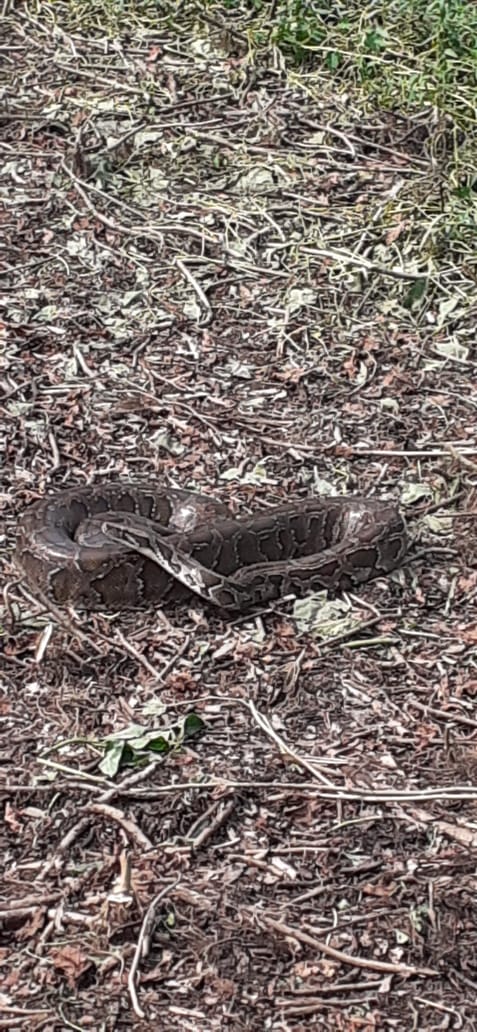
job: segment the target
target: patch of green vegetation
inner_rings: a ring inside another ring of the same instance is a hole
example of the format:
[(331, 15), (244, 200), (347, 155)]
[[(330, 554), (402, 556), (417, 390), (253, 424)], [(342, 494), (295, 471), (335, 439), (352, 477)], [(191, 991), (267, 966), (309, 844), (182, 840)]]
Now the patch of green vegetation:
[[(359, 2), (313, 5), (303, 0), (285, 0), (275, 4), (273, 22), (269, 21), (270, 10), (262, 10), (248, 27), (249, 39), (261, 48), (264, 22), (269, 26), (268, 45), (278, 47), (288, 64), (311, 71), (326, 68), (340, 78), (363, 88), (383, 107), (411, 107), (430, 103), (464, 118), (475, 117), (475, 91), (477, 84), (477, 5), (457, 0), (396, 0), (367, 7)], [(234, 9), (250, 15), (256, 5), (234, 3)], [(205, 4), (209, 9), (218, 5)]]
[(211, 37), (219, 32), (222, 46), (229, 35), (232, 47), (247, 53), (249, 61), (264, 65), (278, 53), (286, 68), (295, 72), (328, 72), (342, 82), (365, 90), (369, 98), (382, 107), (408, 109), (430, 104), (451, 115), (461, 124), (476, 117), (477, 55), (477, 5), (464, 0), (390, 0), (365, 6), (357, 0), (312, 3), (307, 0), (183, 0), (59, 0), (53, 4), (35, 0), (29, 8), (39, 17), (71, 31), (75, 28), (103, 33), (107, 37), (115, 37), (135, 30), (147, 34), (173, 29), (179, 45), (204, 32)]
[[(60, 49), (68, 48), (68, 36), (80, 35), (107, 43), (108, 60), (121, 62), (132, 40), (146, 58), (149, 50), (165, 48), (167, 59), (186, 64), (192, 93), (202, 92), (209, 64), (221, 88), (226, 81), (233, 92), (278, 72), (284, 89), (290, 86), (315, 101), (327, 97), (332, 108), (337, 100), (337, 128), (344, 132), (368, 122), (377, 122), (377, 143), (408, 155), (428, 171), (420, 180), (417, 176), (397, 202), (389, 205), (390, 218), (416, 227), (420, 218), (423, 224), (423, 251), (438, 262), (445, 257), (474, 267), (477, 208), (477, 109), (477, 5), (464, 0), (378, 0), (368, 4), (353, 0), (183, 0), (31, 0), (27, 8), (39, 29), (54, 35)], [(160, 106), (165, 93), (161, 79), (143, 61), (133, 70), (137, 102), (147, 110), (149, 96)], [(421, 261), (421, 246), (416, 238), (407, 242), (408, 256), (416, 246)], [(405, 195), (407, 203), (398, 211)]]

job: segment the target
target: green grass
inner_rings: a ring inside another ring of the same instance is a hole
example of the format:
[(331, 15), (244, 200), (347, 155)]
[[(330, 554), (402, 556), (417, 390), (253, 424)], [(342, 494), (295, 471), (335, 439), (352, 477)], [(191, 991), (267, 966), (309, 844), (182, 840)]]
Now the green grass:
[[(132, 40), (141, 60), (130, 73), (133, 87), (122, 102), (141, 119), (151, 117), (148, 98), (154, 96), (156, 107), (162, 104), (168, 88), (147, 67), (148, 49), (164, 45), (177, 63), (179, 81), (181, 65), (186, 69), (186, 88), (199, 97), (226, 86), (238, 99), (250, 83), (281, 90), (286, 98), (292, 92), (308, 100), (331, 126), (328, 146), (334, 146), (333, 130), (384, 146), (382, 162), (386, 166), (388, 145), (398, 174), (401, 160), (404, 186), (391, 201), (379, 202), (380, 213), (377, 225), (371, 215), (374, 184), (370, 189), (370, 236), (381, 226), (384, 234), (400, 223), (399, 242), (403, 264), (448, 271), (441, 278), (447, 296), (458, 282), (460, 291), (474, 297), (477, 265), (475, 241), (477, 218), (477, 3), (461, 0), (389, 0), (369, 3), (292, 0), (49, 0), (32, 0), (27, 6), (41, 31), (56, 42), (62, 56), (69, 34), (87, 39), (119, 41), (105, 49), (112, 82), (125, 75), (121, 47), (126, 55)], [(86, 100), (92, 81), (85, 78), (80, 85)], [(394, 283), (393, 289), (402, 300), (407, 287)], [(349, 210), (344, 205), (341, 225), (346, 228)], [(199, 41), (205, 55), (203, 65), (197, 58)], [(248, 154), (245, 164), (264, 159)], [(134, 176), (130, 161), (126, 177)], [(203, 68), (212, 68), (210, 81)], [(432, 300), (429, 287), (426, 304)]]
[(374, 105), (407, 111), (430, 105), (451, 116), (458, 124), (467, 125), (476, 118), (477, 63), (477, 4), (464, 0), (388, 0), (367, 6), (357, 0), (332, 2), (303, 0), (216, 0), (165, 0), (65, 0), (46, 5), (38, 0), (36, 7), (44, 19), (46, 7), (52, 22), (69, 23), (71, 29), (94, 30), (113, 38), (131, 30), (151, 32), (174, 28), (179, 43), (198, 33), (220, 36), (220, 46), (248, 54), (249, 61), (264, 65), (278, 53), (287, 70), (330, 75), (340, 83), (363, 90)]
[(459, 0), (396, 0), (368, 7), (358, 2), (312, 4), (303, 0), (288, 0), (275, 4), (274, 24), (270, 24), (270, 3), (239, 3), (234, 0), (222, 0), (221, 4), (205, 3), (205, 11), (222, 11), (228, 21), (234, 15), (239, 25), (242, 18), (247, 24), (247, 36), (258, 53), (265, 47), (276, 46), (290, 66), (310, 71), (328, 70), (340, 80), (362, 88), (382, 107), (407, 108), (431, 104), (461, 120), (475, 119), (477, 76), (477, 5)]

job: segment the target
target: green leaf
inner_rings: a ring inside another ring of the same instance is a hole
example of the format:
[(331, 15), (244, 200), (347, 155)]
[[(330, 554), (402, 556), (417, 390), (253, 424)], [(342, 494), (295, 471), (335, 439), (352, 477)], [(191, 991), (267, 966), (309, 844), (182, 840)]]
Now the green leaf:
[(167, 754), (174, 746), (176, 744), (171, 733), (168, 735), (161, 735), (154, 738), (140, 740), (134, 745), (138, 749), (146, 749), (152, 752), (160, 754)]
[(137, 738), (144, 733), (145, 729), (142, 725), (136, 724), (131, 724), (124, 728), (115, 732), (113, 732), (109, 735), (105, 737), (104, 742), (109, 743), (121, 741), (129, 741), (134, 738)]
[(416, 279), (404, 298), (403, 303), (404, 307), (409, 310), (419, 305), (425, 296), (428, 286), (428, 280), (422, 277)]
[(188, 738), (197, 734), (205, 729), (205, 722), (196, 714), (192, 712), (185, 717), (184, 724), (184, 736)]
[(99, 744), (104, 750), (104, 756), (99, 765), (102, 773), (113, 778), (124, 766), (137, 766), (149, 762), (152, 753), (164, 756), (173, 750), (179, 749), (183, 742), (204, 730), (206, 724), (198, 715), (193, 712), (186, 715), (183, 719), (167, 728), (148, 728), (138, 724), (133, 724), (110, 735)]
[(332, 52), (327, 55), (326, 60), (326, 64), (330, 71), (335, 71), (339, 66), (341, 62), (341, 57), (337, 52)]
[(104, 775), (108, 777), (114, 777), (122, 765), (124, 746), (120, 741), (116, 743), (111, 743), (107, 745), (105, 754), (99, 765), (99, 768)]

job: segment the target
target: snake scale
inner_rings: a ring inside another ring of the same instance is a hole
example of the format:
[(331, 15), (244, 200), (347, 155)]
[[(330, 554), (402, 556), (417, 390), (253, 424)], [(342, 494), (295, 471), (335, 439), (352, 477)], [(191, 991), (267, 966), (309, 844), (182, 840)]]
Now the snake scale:
[(212, 498), (185, 490), (121, 481), (67, 489), (34, 503), (19, 518), (16, 558), (30, 585), (48, 595), (54, 602), (91, 609), (106, 608), (122, 609), (189, 597), (191, 591), (224, 610), (241, 611), (289, 593), (300, 595), (324, 588), (351, 588), (390, 571), (400, 564), (407, 550), (406, 526), (395, 503), (356, 496), (308, 498), (250, 515), (233, 517), (224, 505)]

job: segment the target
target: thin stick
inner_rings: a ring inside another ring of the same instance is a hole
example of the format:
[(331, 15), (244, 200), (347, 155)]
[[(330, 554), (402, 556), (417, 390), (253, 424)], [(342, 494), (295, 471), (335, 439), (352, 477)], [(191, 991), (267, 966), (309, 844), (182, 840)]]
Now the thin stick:
[(395, 964), (353, 956), (345, 953), (330, 946), (299, 928), (293, 927), (265, 916), (263, 920), (270, 927), (288, 937), (304, 943), (334, 959), (355, 967), (408, 976), (412, 975), (437, 976), (438, 972), (434, 969), (428, 968), (418, 968), (405, 965)]
[(141, 1008), (138, 1001), (136, 989), (136, 978), (141, 957), (144, 957), (148, 953), (150, 935), (154, 925), (156, 908), (161, 899), (168, 893), (174, 889), (181, 879), (177, 878), (174, 882), (164, 888), (151, 902), (145, 915), (139, 935), (128, 979), (128, 987), (134, 1011), (140, 1019), (144, 1019), (145, 1013)]
[(212, 317), (212, 310), (209, 302), (203, 290), (195, 278), (182, 260), (176, 257), (175, 263), (185, 277), (193, 288), (197, 295), (201, 303), (205, 309), (206, 315), (199, 320), (199, 325), (203, 326), (209, 323)]

